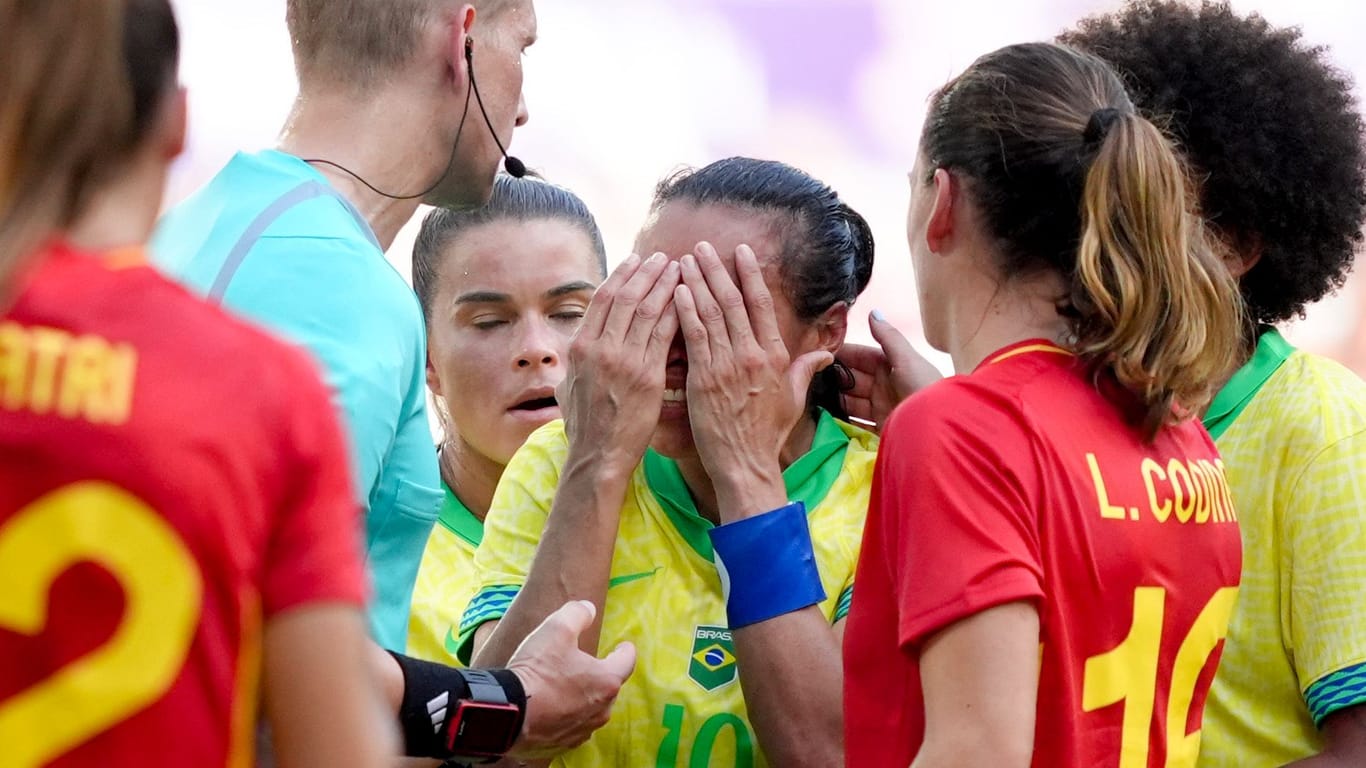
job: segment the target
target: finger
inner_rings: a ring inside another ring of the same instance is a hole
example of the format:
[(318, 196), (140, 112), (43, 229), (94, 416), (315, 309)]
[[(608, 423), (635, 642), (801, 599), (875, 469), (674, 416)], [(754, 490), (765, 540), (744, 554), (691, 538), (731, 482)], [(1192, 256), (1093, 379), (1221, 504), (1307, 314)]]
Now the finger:
[(596, 290), (577, 333), (587, 334), (586, 338), (595, 338), (601, 335), (605, 321), (612, 304), (615, 293), (639, 268), (641, 258), (636, 254), (632, 254), (620, 264)]
[[(877, 387), (878, 381), (878, 376), (850, 367), (846, 362), (845, 366), (852, 378), (852, 386), (843, 392), (847, 395), (864, 398), (870, 398)], [(838, 355), (837, 359), (841, 359)]]
[(773, 298), (764, 279), (762, 270), (752, 249), (747, 245), (742, 244), (736, 248), (735, 259), (736, 269), (754, 338), (764, 349), (772, 349), (778, 346), (785, 348), (777, 321)]
[[(688, 285), (680, 285), (675, 289), (674, 304), (678, 323), (683, 335), (689, 360), (689, 366), (709, 366), (711, 361), (711, 349), (709, 341), (709, 330), (699, 315), (694, 295)], [(683, 270), (686, 275), (688, 270), (685, 265)]]
[(802, 355), (792, 362), (788, 369), (791, 388), (797, 402), (806, 402), (811, 383), (816, 374), (834, 362), (833, 354), (825, 350), (816, 350)]
[[(702, 241), (695, 249), (698, 267), (708, 290), (719, 308), (725, 325), (730, 346), (738, 346), (753, 341), (755, 337), (746, 306), (745, 295), (727, 271), (724, 264), (712, 245)], [(699, 296), (699, 307), (702, 307), (702, 300)]]
[(886, 355), (881, 347), (850, 343), (845, 343), (836, 355), (839, 360), (853, 371), (874, 374), (888, 366)]
[(635, 646), (629, 642), (622, 642), (612, 652), (602, 659), (602, 668), (618, 683), (618, 687), (626, 681), (634, 671), (637, 660), (637, 652)]
[(850, 417), (869, 422), (873, 422), (873, 410), (871, 400), (865, 397), (854, 396), (849, 393), (845, 393), (843, 397), (843, 403), (846, 412)]
[(648, 344), (657, 325), (664, 320), (666, 307), (673, 301), (674, 288), (679, 284), (680, 270), (677, 262), (671, 261), (665, 266), (664, 270), (646, 295), (636, 307), (624, 340), (627, 348), (644, 352), (648, 350)]
[(592, 626), (596, 613), (596, 605), (590, 601), (582, 600), (577, 600), (566, 603), (547, 617), (543, 623), (542, 627), (552, 624), (570, 634), (572, 640), (576, 645), (579, 636)]
[(869, 314), (869, 324), (872, 335), (882, 348), (890, 364), (895, 367), (899, 367), (911, 364), (913, 359), (918, 356), (910, 343), (902, 333), (886, 319), (879, 310), (875, 310)]
[(655, 253), (645, 260), (636, 271), (615, 291), (613, 301), (603, 326), (601, 337), (619, 344), (622, 343), (636, 314), (637, 308), (666, 270), (669, 261), (663, 253)]
[(731, 339), (725, 311), (721, 307), (712, 292), (701, 270), (698, 258), (691, 254), (684, 256), (681, 261), (683, 283), (687, 287), (691, 304), (694, 308), (693, 312), (705, 329), (705, 337), (699, 336), (694, 331), (694, 338), (689, 338), (685, 325), (685, 339), (690, 343), (689, 352), (690, 357), (694, 354), (693, 344), (698, 341), (704, 341), (709, 347), (707, 354), (709, 360), (715, 358), (731, 349)]
[(679, 317), (674, 296), (679, 285), (675, 283), (674, 290), (670, 296), (669, 301), (664, 308), (645, 345), (644, 356), (647, 365), (658, 364), (663, 367), (675, 337), (679, 329)]

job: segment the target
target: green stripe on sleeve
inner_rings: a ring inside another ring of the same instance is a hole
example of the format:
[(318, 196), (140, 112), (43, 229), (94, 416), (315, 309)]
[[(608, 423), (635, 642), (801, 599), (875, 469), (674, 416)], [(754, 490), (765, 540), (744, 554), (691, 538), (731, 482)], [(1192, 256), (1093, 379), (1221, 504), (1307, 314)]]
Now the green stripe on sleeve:
[(834, 623), (847, 618), (851, 607), (853, 591), (853, 585), (851, 584), (843, 589), (839, 596), (834, 613)]
[(483, 588), (473, 598), (460, 619), (455, 656), (464, 664), (469, 665), (472, 656), (474, 633), (484, 623), (502, 618), (520, 590), (520, 585), (497, 585)]
[(1312, 683), (1305, 692), (1305, 699), (1316, 726), (1321, 727), (1324, 719), (1336, 712), (1349, 707), (1366, 704), (1366, 663), (1361, 663), (1329, 674)]

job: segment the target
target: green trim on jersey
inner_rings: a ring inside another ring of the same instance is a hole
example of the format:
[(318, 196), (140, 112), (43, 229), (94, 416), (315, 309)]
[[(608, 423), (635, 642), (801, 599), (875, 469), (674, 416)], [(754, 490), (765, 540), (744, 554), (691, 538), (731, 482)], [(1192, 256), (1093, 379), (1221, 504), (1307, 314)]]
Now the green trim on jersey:
[(1203, 424), (1213, 439), (1218, 439), (1239, 416), (1262, 387), (1295, 350), (1273, 327), (1263, 332), (1260, 336), (1252, 358), (1234, 374), (1221, 390), (1215, 395), (1203, 420)]
[(483, 523), (470, 511), (443, 480), (441, 484), (443, 492), (443, 499), (439, 514), (439, 524), (474, 547), (478, 547), (482, 540), (484, 529)]
[(850, 585), (841, 592), (837, 602), (832, 624), (847, 618), (851, 608), (853, 592), (853, 585)]
[[(822, 502), (840, 475), (850, 438), (828, 412), (821, 410), (810, 450), (782, 472), (789, 500), (804, 502), (808, 513)], [(715, 560), (708, 531), (715, 526), (700, 514), (675, 461), (648, 449), (644, 457), (644, 471), (647, 485), (683, 539), (706, 561)]]

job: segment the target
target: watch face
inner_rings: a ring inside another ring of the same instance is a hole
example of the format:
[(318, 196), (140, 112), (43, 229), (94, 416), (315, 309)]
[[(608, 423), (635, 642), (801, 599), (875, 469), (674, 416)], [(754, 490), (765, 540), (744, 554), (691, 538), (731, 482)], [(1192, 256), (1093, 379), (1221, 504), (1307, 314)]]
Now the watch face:
[(476, 757), (500, 757), (508, 751), (517, 738), (520, 715), (518, 708), (511, 704), (499, 704), (462, 701), (458, 705), (449, 733), (450, 750), (455, 756)]

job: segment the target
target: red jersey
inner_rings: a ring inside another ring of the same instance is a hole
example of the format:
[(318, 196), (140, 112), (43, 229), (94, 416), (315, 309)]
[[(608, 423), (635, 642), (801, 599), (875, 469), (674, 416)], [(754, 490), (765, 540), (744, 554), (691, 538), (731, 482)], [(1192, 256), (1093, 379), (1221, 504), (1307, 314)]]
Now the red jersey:
[(1239, 583), (1241, 556), (1239, 533), (1218, 453), (1196, 420), (1168, 427), (1149, 444), (1117, 404), (1129, 400), (1115, 387), (1107, 398), (1074, 357), (1054, 345), (1036, 341), (1005, 348), (969, 375), (948, 378), (911, 398), (896, 410), (883, 435), (845, 642), (845, 742), (849, 766), (906, 768), (917, 755), (926, 727), (917, 650), (934, 633), (972, 615), (1007, 602), (1030, 601), (1039, 609), (1041, 649), (1033, 767), (1135, 768), (1195, 766), (1202, 711)]
[(252, 763), (263, 622), (292, 607), (317, 601), (363, 602), (359, 512), (351, 489), (345, 451), (327, 394), (307, 359), (200, 301), (141, 264), (119, 263), (59, 246), (44, 254), (0, 322), (0, 721), (0, 763), (9, 768), (36, 766), (244, 766)]

